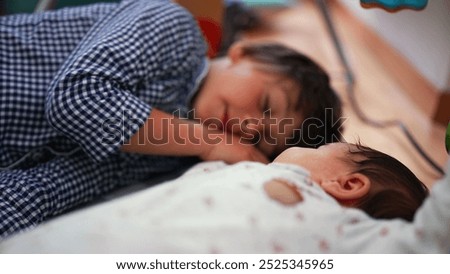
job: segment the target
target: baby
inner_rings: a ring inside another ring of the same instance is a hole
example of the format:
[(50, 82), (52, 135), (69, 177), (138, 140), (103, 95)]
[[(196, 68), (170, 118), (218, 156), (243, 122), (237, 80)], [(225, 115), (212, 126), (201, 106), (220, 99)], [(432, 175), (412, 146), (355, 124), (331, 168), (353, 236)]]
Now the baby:
[[(297, 147), (287, 149), (275, 159), (273, 163), (285, 163), (299, 165), (310, 171), (311, 180), (316, 183), (327, 193), (333, 197), (342, 205), (361, 209), (374, 218), (388, 219), (402, 218), (411, 222), (416, 211), (428, 195), (428, 191), (425, 185), (403, 164), (391, 156), (359, 144), (335, 143), (314, 149)], [(291, 184), (282, 180), (273, 180), (265, 184), (265, 189), (269, 196), (285, 204), (294, 204), (303, 201), (301, 192)]]

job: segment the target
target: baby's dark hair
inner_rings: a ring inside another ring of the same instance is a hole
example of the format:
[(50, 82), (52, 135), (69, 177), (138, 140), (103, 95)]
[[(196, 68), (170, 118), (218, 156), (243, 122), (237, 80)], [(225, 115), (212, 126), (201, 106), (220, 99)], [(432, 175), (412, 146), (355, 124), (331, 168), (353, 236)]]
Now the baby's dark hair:
[(354, 172), (363, 174), (369, 178), (372, 184), (369, 193), (357, 202), (353, 206), (361, 209), (371, 216), (378, 219), (386, 219), (401, 218), (408, 221), (412, 221), (416, 211), (421, 205), (429, 193), (427, 188), (406, 166), (396, 159), (386, 154), (359, 144), (350, 147), (349, 154), (351, 162), (354, 166)]
[(243, 46), (243, 55), (252, 59), (253, 61), (269, 65), (285, 76), (289, 79), (294, 81), (300, 92), (299, 102), (297, 102), (297, 109), (300, 109), (304, 119), (304, 121), (295, 132), (293, 138), (287, 143), (287, 147), (296, 146), (309, 147), (316, 148), (324, 144), (341, 141), (342, 137), (341, 130), (343, 130), (341, 121), (342, 111), (341, 101), (336, 93), (330, 85), (330, 80), (328, 75), (318, 64), (308, 57), (303, 54), (284, 45), (277, 43), (248, 43)]

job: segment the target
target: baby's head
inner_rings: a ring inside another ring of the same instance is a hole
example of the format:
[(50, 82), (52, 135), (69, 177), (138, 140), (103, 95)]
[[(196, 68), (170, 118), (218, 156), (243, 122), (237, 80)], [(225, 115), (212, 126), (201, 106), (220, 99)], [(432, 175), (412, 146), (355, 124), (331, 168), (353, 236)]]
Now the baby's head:
[(313, 181), (320, 185), (326, 192), (332, 196), (342, 205), (361, 209), (374, 218), (385, 219), (401, 218), (410, 221), (412, 220), (416, 211), (428, 195), (428, 191), (425, 185), (403, 164), (391, 156), (359, 144), (336, 143), (322, 146), (317, 149), (299, 148), (291, 148), (280, 154), (273, 162), (288, 163), (299, 165), (309, 170)]
[(257, 42), (257, 43), (242, 42), (233, 45), (230, 49), (227, 56), (212, 60), (210, 71), (203, 86), (193, 104), (196, 116), (206, 123), (215, 124), (224, 129), (254, 142), (262, 152), (273, 159), (281, 152), (290, 146), (317, 147), (326, 143), (340, 141), (342, 128), (341, 115), (341, 102), (335, 92), (331, 87), (328, 75), (317, 63), (297, 51), (278, 43)]

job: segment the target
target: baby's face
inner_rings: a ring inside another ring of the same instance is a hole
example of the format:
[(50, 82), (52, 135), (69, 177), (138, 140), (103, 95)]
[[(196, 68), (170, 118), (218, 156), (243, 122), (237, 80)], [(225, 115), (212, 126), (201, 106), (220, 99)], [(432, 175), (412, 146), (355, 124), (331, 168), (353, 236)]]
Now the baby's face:
[(340, 176), (348, 174), (352, 172), (350, 164), (343, 160), (349, 157), (348, 154), (351, 144), (343, 143), (331, 143), (333, 144), (323, 145), (317, 149), (297, 147), (294, 147), (287, 149), (278, 156), (273, 162), (294, 164), (302, 167), (310, 171), (312, 180), (319, 183), (325, 180), (334, 180)]
[(213, 126), (241, 137), (243, 142), (254, 142), (259, 149), (267, 156), (283, 151), (286, 147), (287, 139), (292, 137), (294, 130), (301, 126), (302, 118), (300, 112), (296, 107), (299, 100), (300, 92), (293, 82), (260, 66), (265, 66), (244, 58), (235, 63), (231, 63), (223, 67), (220, 73), (208, 75), (209, 81), (214, 84), (202, 90), (194, 103), (197, 117), (201, 119), (205, 125)]

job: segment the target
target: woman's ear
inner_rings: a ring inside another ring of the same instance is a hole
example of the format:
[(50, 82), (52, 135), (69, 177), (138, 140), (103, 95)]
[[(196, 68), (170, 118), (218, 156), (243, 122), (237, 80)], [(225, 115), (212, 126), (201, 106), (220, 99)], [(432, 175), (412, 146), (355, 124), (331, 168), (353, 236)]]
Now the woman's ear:
[(323, 189), (329, 194), (338, 200), (344, 203), (347, 201), (356, 200), (360, 199), (364, 196), (369, 192), (371, 187), (371, 183), (370, 179), (366, 176), (360, 173), (354, 173), (339, 177), (337, 180), (323, 180), (320, 184)]
[(235, 63), (240, 60), (243, 56), (243, 46), (244, 46), (243, 42), (234, 42), (230, 47), (227, 54), (232, 63)]

